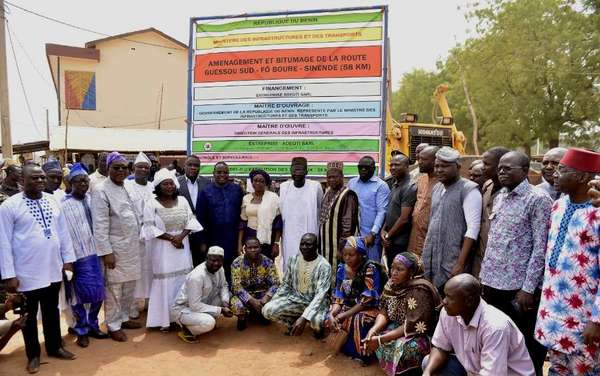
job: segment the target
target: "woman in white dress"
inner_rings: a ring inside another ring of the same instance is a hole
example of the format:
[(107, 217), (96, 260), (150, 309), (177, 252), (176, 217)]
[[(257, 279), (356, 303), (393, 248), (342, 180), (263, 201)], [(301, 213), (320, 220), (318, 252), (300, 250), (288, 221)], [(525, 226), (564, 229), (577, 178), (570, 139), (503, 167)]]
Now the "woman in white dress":
[(183, 198), (178, 196), (179, 183), (174, 173), (166, 169), (162, 169), (156, 173), (153, 183), (156, 197), (147, 204), (144, 209), (144, 220), (142, 230), (142, 235), (149, 246), (150, 256), (152, 260), (152, 270), (153, 276), (150, 292), (148, 312), (146, 327), (159, 327), (164, 331), (168, 331), (170, 324), (169, 310), (188, 273), (192, 270), (192, 259), (190, 251), (188, 236), (191, 232), (201, 231), (202, 227), (196, 219), (187, 201)]

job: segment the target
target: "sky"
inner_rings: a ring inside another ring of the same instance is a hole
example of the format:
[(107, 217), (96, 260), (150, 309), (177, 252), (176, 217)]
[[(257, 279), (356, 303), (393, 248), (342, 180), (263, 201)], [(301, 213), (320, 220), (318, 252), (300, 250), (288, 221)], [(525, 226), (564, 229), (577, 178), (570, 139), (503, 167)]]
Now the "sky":
[[(390, 0), (386, 1), (350, 0), (343, 1), (323, 0), (282, 1), (268, 0), (253, 1), (243, 0), (193, 1), (171, 0), (167, 2), (132, 0), (73, 1), (69, 0), (6, 0), (29, 10), (85, 28), (111, 35), (154, 27), (187, 44), (189, 37), (189, 18), (276, 11), (323, 9), (377, 5), (389, 5), (389, 30), (393, 89), (397, 88), (401, 75), (417, 68), (433, 70), (437, 61), (445, 57), (451, 47), (467, 38), (470, 26), (464, 16), (464, 7), (468, 0)], [(48, 109), (50, 127), (56, 126), (58, 121), (56, 95), (45, 54), (45, 43), (52, 43), (84, 47), (85, 42), (101, 38), (98, 34), (71, 28), (22, 11), (7, 4), (7, 19), (16, 57), (16, 65), (7, 32), (7, 61), (9, 80), (10, 113), (13, 144), (46, 140), (46, 109)], [(19, 81), (18, 65), (31, 110), (31, 116)]]

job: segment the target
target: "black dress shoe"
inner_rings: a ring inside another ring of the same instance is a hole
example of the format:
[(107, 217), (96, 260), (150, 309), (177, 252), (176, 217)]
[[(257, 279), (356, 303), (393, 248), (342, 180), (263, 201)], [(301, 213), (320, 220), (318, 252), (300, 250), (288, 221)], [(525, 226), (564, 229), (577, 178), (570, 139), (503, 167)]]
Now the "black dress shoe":
[(28, 373), (33, 374), (39, 372), (40, 363), (40, 359), (39, 357), (35, 357), (31, 359), (28, 362), (26, 369)]
[(122, 323), (121, 326), (122, 329), (138, 329), (142, 328), (142, 324), (136, 321), (129, 320)]
[(85, 348), (89, 346), (89, 339), (87, 335), (81, 335), (83, 336), (78, 336), (76, 343), (77, 345), (83, 348)]
[(51, 357), (52, 357), (64, 360), (74, 360), (76, 357), (76, 355), (70, 352), (63, 348), (59, 348), (55, 353), (47, 354)]
[(109, 335), (107, 333), (103, 332), (100, 330), (90, 330), (87, 335), (90, 337), (97, 339), (105, 339), (109, 338)]

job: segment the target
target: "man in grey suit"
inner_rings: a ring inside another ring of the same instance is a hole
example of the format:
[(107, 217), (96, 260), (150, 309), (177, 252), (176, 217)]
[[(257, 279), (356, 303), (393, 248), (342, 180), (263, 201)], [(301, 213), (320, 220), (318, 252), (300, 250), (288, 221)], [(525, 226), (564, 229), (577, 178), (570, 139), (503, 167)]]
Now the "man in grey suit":
[[(196, 205), (201, 191), (211, 182), (207, 177), (199, 176), (200, 166), (200, 159), (194, 155), (189, 155), (185, 162), (184, 169), (185, 175), (179, 176), (178, 179), (180, 187), (179, 191), (181, 196), (185, 197), (196, 216)], [(190, 244), (190, 248), (192, 255), (194, 268), (195, 267), (204, 261), (205, 256), (204, 252), (201, 248), (199, 233), (189, 234)]]

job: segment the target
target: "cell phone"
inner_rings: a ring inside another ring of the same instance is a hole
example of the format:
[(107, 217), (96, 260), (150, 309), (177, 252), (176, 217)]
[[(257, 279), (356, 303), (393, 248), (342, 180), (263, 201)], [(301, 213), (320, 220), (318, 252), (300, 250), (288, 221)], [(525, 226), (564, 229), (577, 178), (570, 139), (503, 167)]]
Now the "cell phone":
[(17, 293), (13, 298), (13, 312), (18, 315), (23, 315), (26, 313), (27, 309), (26, 310), (27, 304), (26, 298), (23, 294)]

